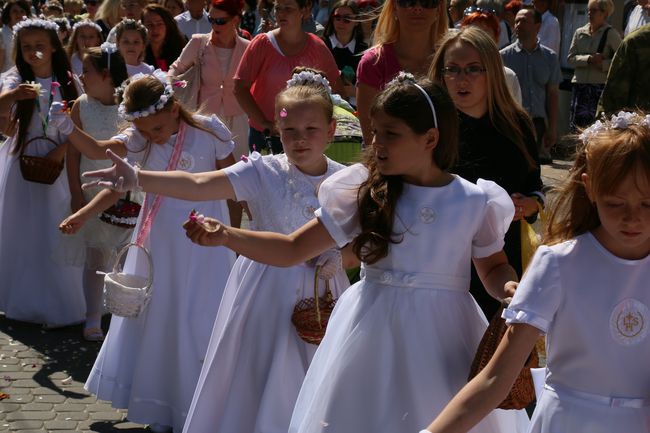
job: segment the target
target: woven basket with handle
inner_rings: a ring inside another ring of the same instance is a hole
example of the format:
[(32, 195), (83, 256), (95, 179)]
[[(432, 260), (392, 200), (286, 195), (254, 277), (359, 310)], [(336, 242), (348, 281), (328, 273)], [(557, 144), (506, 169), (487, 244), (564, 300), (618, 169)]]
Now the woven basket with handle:
[[(127, 317), (137, 317), (147, 306), (151, 296), (153, 277), (153, 261), (149, 251), (145, 248), (135, 243), (130, 243), (125, 245), (116, 257), (112, 272), (105, 275), (104, 280), (104, 306), (111, 313), (118, 316)], [(132, 245), (141, 248), (144, 252), (148, 260), (149, 270), (149, 275), (146, 277), (120, 272), (118, 268), (121, 258)]]
[(324, 336), (329, 318), (336, 303), (336, 299), (334, 299), (330, 288), (329, 280), (325, 280), (326, 289), (325, 294), (319, 297), (319, 280), (318, 275), (321, 267), (317, 267), (314, 276), (314, 297), (302, 299), (295, 305), (291, 320), (298, 334), (302, 340), (308, 343), (316, 345), (320, 344)]
[(64, 167), (64, 162), (45, 157), (29, 155), (25, 155), (23, 152), (28, 145), (36, 140), (42, 140), (53, 144), (55, 148), (58, 144), (48, 137), (43, 136), (33, 138), (29, 140), (23, 145), (19, 159), (21, 173), (24, 179), (28, 181), (51, 185), (56, 181)]
[[(534, 348), (521, 371), (507, 397), (498, 407), (501, 409), (521, 409), (525, 408), (535, 400), (535, 391), (532, 376), (530, 369), (535, 368), (539, 366), (538, 351)], [(502, 305), (492, 319), (481, 340), (472, 364), (468, 380), (474, 378), (479, 372), (483, 370), (493, 356), (507, 329), (507, 325), (505, 321), (501, 316), (504, 306)]]

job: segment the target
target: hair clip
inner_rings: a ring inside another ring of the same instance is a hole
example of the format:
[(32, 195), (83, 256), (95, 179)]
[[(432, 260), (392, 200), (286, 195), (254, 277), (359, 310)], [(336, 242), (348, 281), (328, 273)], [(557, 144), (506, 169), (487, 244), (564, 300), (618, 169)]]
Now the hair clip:
[(286, 118), (288, 115), (286, 108), (283, 108), (281, 109), (279, 114), (281, 118)]

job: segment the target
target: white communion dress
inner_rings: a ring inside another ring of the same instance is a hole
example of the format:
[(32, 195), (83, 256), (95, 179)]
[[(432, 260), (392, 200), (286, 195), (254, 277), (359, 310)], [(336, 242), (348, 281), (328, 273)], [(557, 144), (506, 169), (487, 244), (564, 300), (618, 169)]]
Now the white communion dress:
[[(185, 433), (286, 433), (295, 401), (309, 364), (317, 347), (300, 340), (290, 319), (295, 305), (301, 299), (314, 297), (314, 268), (305, 264), (286, 268), (265, 265), (240, 256), (232, 270), (214, 327), (205, 362), (184, 429)], [(234, 189), (238, 200), (246, 200), (251, 211), (257, 229), (289, 234), (312, 219), (318, 204), (316, 192), (321, 181), (341, 169), (342, 165), (329, 160), (326, 173), (322, 176), (311, 177), (302, 173), (288, 161), (286, 155), (264, 156), (254, 153), (248, 159), (225, 169)], [(345, 273), (341, 269), (330, 282), (334, 297), (338, 297), (350, 284)], [(324, 283), (319, 281), (319, 294), (324, 294)]]
[[(234, 253), (224, 247), (212, 248), (201, 247), (188, 240), (181, 226), (192, 210), (228, 221), (228, 211), (225, 201), (193, 202), (164, 197), (145, 245), (153, 259), (153, 292), (148, 308), (136, 318), (113, 317), (108, 334), (84, 387), (102, 400), (110, 400), (114, 408), (128, 408), (128, 420), (146, 424), (157, 423), (181, 431), (199, 375), (225, 284), (235, 258)], [(234, 146), (227, 130), (216, 117), (194, 116), (218, 137), (202, 130), (187, 126), (183, 149), (176, 169), (191, 172), (203, 172), (215, 170), (215, 162), (230, 155)], [(164, 171), (172, 154), (176, 133), (164, 145), (151, 144), (147, 158), (143, 161), (147, 141), (132, 127), (115, 138), (127, 142), (129, 160), (141, 161), (144, 169)], [(146, 276), (149, 271), (145, 255), (140, 248), (131, 248), (125, 262), (125, 272)], [(143, 208), (134, 232), (134, 239), (146, 213)]]
[(650, 432), (650, 289), (650, 255), (640, 260), (625, 260), (614, 255), (604, 248), (594, 236), (588, 232), (566, 242), (548, 247), (540, 247), (522, 280), (509, 307), (504, 313), (508, 323), (526, 323), (546, 333), (547, 354), (546, 383), (531, 420), (533, 433), (550, 433), (583, 432), (587, 433)]
[[(471, 257), (488, 257), (501, 250), (504, 244), (503, 238), (514, 213), (512, 201), (506, 192), (495, 183), (481, 180), (475, 185), (456, 176), (447, 186), (425, 187), (406, 184), (397, 204), (393, 230), (397, 243), (390, 244), (388, 255), (371, 265), (363, 265), (361, 281), (349, 288), (338, 301), (325, 336), (310, 366), (295, 406), (289, 431), (293, 433), (416, 432), (427, 426), (466, 383), (472, 360), (488, 323), (469, 292)], [(360, 233), (359, 210), (357, 203), (358, 187), (368, 176), (366, 167), (355, 164), (329, 178), (319, 191), (320, 209), (315, 213), (339, 246), (347, 244)], [(524, 433), (529, 422), (525, 412), (495, 410), (471, 431), (475, 433)]]

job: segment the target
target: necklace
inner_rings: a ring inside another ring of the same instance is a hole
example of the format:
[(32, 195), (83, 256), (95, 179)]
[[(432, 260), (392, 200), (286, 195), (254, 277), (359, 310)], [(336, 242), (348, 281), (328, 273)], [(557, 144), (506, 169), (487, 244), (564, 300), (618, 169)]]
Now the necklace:
[(57, 81), (54, 73), (51, 78), (51, 82), (50, 86), (49, 97), (47, 108), (47, 112), (44, 117), (41, 111), (40, 98), (40, 94), (35, 100), (36, 107), (41, 121), (44, 136), (47, 135), (47, 130), (49, 122), (49, 110), (53, 102), (54, 96), (59, 83), (53, 84)]

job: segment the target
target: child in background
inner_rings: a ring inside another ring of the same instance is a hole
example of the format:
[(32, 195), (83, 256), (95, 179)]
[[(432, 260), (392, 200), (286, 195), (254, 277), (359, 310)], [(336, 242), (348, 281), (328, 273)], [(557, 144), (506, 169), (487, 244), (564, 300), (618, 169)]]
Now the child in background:
[[(331, 288), (334, 297), (338, 297), (349, 284), (342, 266), (341, 252), (330, 249), (311, 263), (303, 263), (287, 268), (269, 266), (240, 256), (231, 273), (217, 317), (201, 375), (183, 431), (194, 433), (219, 433), (263, 431), (287, 431), (294, 404), (306, 372), (317, 346), (306, 343), (299, 338), (290, 320), (294, 305), (302, 299), (314, 297), (315, 265), (323, 265), (318, 282), (320, 293), (324, 292), (324, 279), (332, 280)], [(318, 205), (317, 193), (320, 183), (344, 166), (326, 158), (323, 154), (335, 131), (331, 93), (327, 80), (317, 70), (299, 68), (276, 100), (276, 112), (285, 154), (261, 156), (257, 153), (222, 171), (194, 175), (139, 171), (138, 180), (144, 190), (190, 200), (211, 200), (229, 198), (247, 202), (257, 228), (287, 234), (297, 229), (312, 218)], [(94, 174), (112, 179), (107, 185), (114, 185), (120, 176), (134, 181), (133, 167), (116, 157), (117, 169), (106, 169)]]
[(79, 77), (82, 73), (82, 57), (87, 48), (100, 46), (103, 40), (101, 27), (92, 21), (80, 21), (75, 23), (72, 29), (72, 35), (67, 50), (67, 54), (71, 64), (73, 73)]
[(123, 19), (115, 28), (117, 47), (125, 60), (129, 77), (139, 73), (146, 74), (152, 74), (154, 70), (153, 66), (147, 64), (143, 62), (147, 40), (147, 29), (138, 21), (130, 19)]
[(79, 94), (70, 70), (69, 61), (57, 35), (58, 27), (56, 23), (45, 20), (35, 19), (21, 21), (15, 25), (16, 67), (5, 73), (0, 98), (0, 117), (10, 117), (11, 136), (0, 148), (0, 273), (2, 280), (0, 287), (0, 308), (8, 318), (53, 326), (60, 326), (83, 322), (85, 314), (85, 306), (81, 280), (81, 269), (56, 263), (52, 254), (61, 241), (61, 236), (56, 227), (69, 211), (70, 195), (66, 175), (61, 173), (51, 185), (28, 181), (21, 176), (20, 154), (45, 157), (56, 163), (63, 163), (67, 136), (48, 123), (50, 105), (56, 101), (72, 102)]
[(561, 189), (552, 209), (546, 235), (547, 246), (540, 246), (504, 316), (510, 325), (494, 356), (483, 371), (460, 392), (425, 432), (465, 432), (505, 398), (541, 333), (546, 334), (546, 382), (532, 418), (530, 433), (588, 432), (593, 433), (629, 432), (648, 432), (650, 419), (650, 342), (648, 335), (650, 312), (650, 169), (650, 115), (622, 112), (607, 121), (598, 121), (582, 133), (583, 145), (579, 150), (570, 176)]
[[(103, 275), (97, 275), (97, 271), (107, 271), (112, 265), (110, 261), (118, 250), (130, 240), (132, 230), (103, 222), (86, 206), (100, 190), (96, 188), (81, 189), (81, 172), (112, 166), (111, 160), (92, 160), (82, 155), (73, 147), (69, 145), (66, 160), (66, 166), (71, 195), (72, 216), (63, 221), (62, 226), (67, 227), (71, 219), (86, 223), (80, 233), (72, 238), (72, 242), (68, 244), (67, 256), (78, 264), (84, 266), (83, 283), (86, 302), (86, 320), (83, 332), (84, 339), (91, 341), (102, 341), (104, 337), (101, 327)], [(118, 134), (118, 108), (115, 96), (115, 88), (120, 86), (127, 77), (126, 67), (122, 58), (113, 44), (105, 43), (100, 47), (88, 48), (83, 56), (83, 73), (81, 77), (86, 93), (80, 96), (72, 107), (71, 116), (76, 126), (80, 128), (97, 140), (106, 140)], [(115, 203), (122, 195), (118, 194), (111, 194), (112, 198), (107, 198), (105, 202)], [(81, 226), (77, 225), (67, 233), (77, 232)]]
[[(113, 317), (109, 332), (86, 383), (86, 388), (102, 400), (109, 400), (115, 408), (127, 408), (129, 420), (150, 425), (156, 431), (181, 430), (197, 383), (224, 287), (236, 256), (225, 248), (212, 250), (192, 245), (180, 230), (175, 230), (193, 209), (205, 214), (217, 213), (228, 220), (229, 215), (225, 200), (196, 203), (166, 198), (159, 201), (150, 193), (145, 199), (134, 234), (134, 241), (140, 241), (149, 250), (154, 263), (152, 297), (146, 310), (135, 318)], [(107, 141), (98, 141), (75, 126), (68, 116), (53, 106), (52, 113), (53, 122), (69, 135), (69, 141), (84, 155), (93, 159), (106, 159), (106, 148), (139, 163), (143, 169), (154, 170), (176, 169), (189, 172), (203, 172), (227, 167), (235, 162), (231, 153), (234, 146), (229, 132), (216, 117), (205, 117), (188, 112), (176, 99), (164, 73), (155, 70), (154, 75), (136, 75), (117, 93), (121, 100), (118, 110), (123, 119), (133, 123), (125, 131)], [(149, 274), (148, 262), (142, 248), (131, 248), (126, 259), (125, 272), (145, 276)], [(72, 219), (67, 221), (72, 227), (79, 222)], [(150, 226), (150, 236), (144, 230)]]

